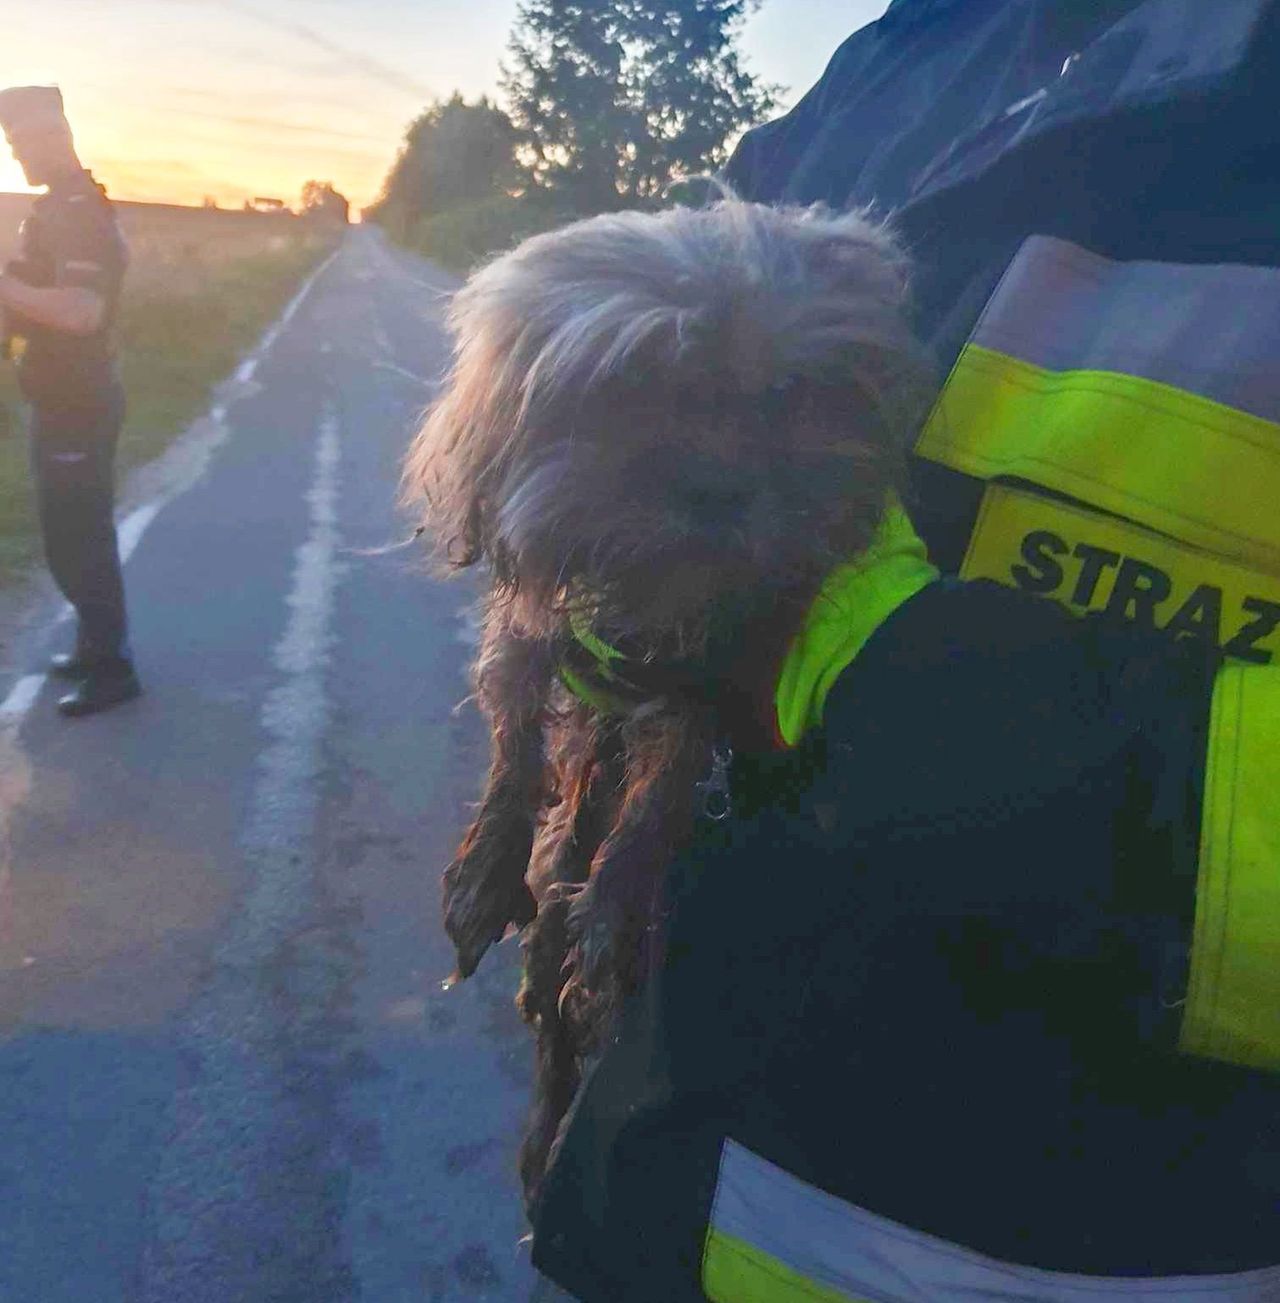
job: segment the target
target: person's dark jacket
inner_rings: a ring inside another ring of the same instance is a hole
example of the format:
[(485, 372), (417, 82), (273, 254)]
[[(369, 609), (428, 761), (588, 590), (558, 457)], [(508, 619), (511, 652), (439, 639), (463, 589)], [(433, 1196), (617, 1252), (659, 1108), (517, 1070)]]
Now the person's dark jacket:
[(95, 414), (113, 401), (118, 385), (112, 335), (129, 255), (111, 203), (88, 171), (79, 171), (61, 179), (35, 200), (21, 230), (21, 258), (9, 269), (26, 283), (43, 288), (83, 288), (99, 295), (105, 304), (101, 322), (96, 330), (82, 335), (56, 330), (10, 312), (7, 329), (26, 340), (18, 371), (24, 397), (48, 413)]

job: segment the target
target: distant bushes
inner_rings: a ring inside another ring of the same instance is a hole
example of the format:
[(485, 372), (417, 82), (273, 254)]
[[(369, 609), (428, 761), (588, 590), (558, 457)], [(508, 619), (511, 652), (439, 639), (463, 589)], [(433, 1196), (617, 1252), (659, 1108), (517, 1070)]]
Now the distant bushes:
[(406, 243), (421, 253), (460, 274), (464, 274), (484, 259), (513, 246), (528, 236), (553, 229), (573, 219), (575, 215), (548, 195), (533, 193), (519, 196), (500, 195), (446, 210), (418, 221), (406, 234)]

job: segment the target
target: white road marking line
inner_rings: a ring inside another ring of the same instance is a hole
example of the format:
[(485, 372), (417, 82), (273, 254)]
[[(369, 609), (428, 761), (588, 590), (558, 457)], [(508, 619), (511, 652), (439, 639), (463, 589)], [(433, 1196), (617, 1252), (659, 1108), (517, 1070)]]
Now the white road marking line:
[(244, 385), (252, 381), (260, 364), (299, 309), (317, 280), (339, 255), (340, 247), (327, 257), (307, 278), (276, 320), (266, 331), (253, 351), (240, 365), (235, 373), (236, 383)]
[(324, 742), (331, 711), (325, 680), (334, 633), (336, 590), (342, 574), (338, 520), (340, 436), (336, 413), (327, 408), (317, 434), (309, 502), (309, 533), (296, 550), (285, 627), (272, 652), (283, 678), (265, 697), (260, 718), (268, 740), (260, 754), (242, 841), (250, 880), (242, 906), (215, 955), (211, 979), (190, 1007), (181, 1036), (194, 1067), (193, 1079), (175, 1098), (169, 1118), (170, 1133), (150, 1197), (152, 1225), (139, 1297), (145, 1303), (214, 1303), (255, 1296), (257, 1266), (278, 1249), (291, 1209), (252, 1194), (257, 1179), (271, 1180), (283, 1137), (306, 1128), (290, 1072), (292, 1004), (276, 992), (281, 953), (310, 918), (315, 862), (312, 839), (319, 806)]
[(117, 537), (120, 562), (125, 565), (139, 543), (144, 532), (159, 513), (164, 503), (159, 500), (154, 500), (133, 511), (117, 528)]
[(45, 681), (45, 676), (40, 674), (24, 675), (17, 680), (8, 694), (0, 704), (0, 719), (8, 721), (24, 716), (38, 696)]
[(341, 252), (340, 246), (313, 271), (283, 311), (272, 332), (268, 332), (272, 342), (288, 325), (305, 300), (317, 280), (338, 257)]
[[(12, 881), (14, 856), (12, 833), (15, 812), (26, 802), (32, 783), (31, 763), (20, 739), (21, 724), (32, 704), (37, 698), (45, 681), (44, 675), (26, 675), (18, 680), (0, 705), (0, 916), (10, 908), (9, 889)], [(22, 962), (24, 967), (35, 961), (25, 956)]]

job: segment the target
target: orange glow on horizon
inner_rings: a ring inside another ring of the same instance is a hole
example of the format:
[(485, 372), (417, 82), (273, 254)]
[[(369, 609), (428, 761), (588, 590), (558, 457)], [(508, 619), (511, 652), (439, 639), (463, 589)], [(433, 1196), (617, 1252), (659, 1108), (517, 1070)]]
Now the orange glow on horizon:
[[(127, 107), (107, 118), (81, 113), (84, 124), (77, 124), (72, 88), (64, 87), (80, 158), (115, 200), (198, 205), (211, 198), (222, 208), (238, 208), (255, 197), (275, 197), (295, 208), (307, 180), (330, 181), (351, 199), (354, 212), (376, 198), (396, 151), (403, 126), (389, 129), (385, 145), (375, 135), (355, 143), (338, 136), (335, 144), (325, 129), (287, 123), (243, 121), (185, 124), (145, 126)], [(0, 141), (0, 193), (31, 193), (21, 170)]]
[[(271, 197), (295, 207), (308, 180), (330, 182), (350, 200), (355, 213), (376, 199), (409, 124), (433, 99), (457, 87), (470, 97), (492, 89), (497, 74), (495, 34), (506, 28), (514, 0), (472, 0), (463, 12), (432, 4), (410, 8), (395, 0), (369, 0), (358, 8), (328, 0), (129, 0), (60, 0), (52, 6), (32, 6), (7, 34), (0, 64), (0, 84), (56, 84), (61, 87), (79, 155), (115, 199), (197, 205), (210, 198), (223, 208), (238, 208), (255, 197)], [(0, 139), (0, 191), (30, 191)]]
[[(0, 53), (0, 85), (60, 84), (81, 158), (117, 199), (199, 205), (208, 196), (224, 207), (240, 207), (247, 198), (273, 197), (295, 206), (307, 180), (328, 181), (348, 197), (355, 212), (375, 200), (410, 122), (432, 101), (458, 91), (470, 99), (496, 93), (505, 41), (517, 14), (517, 0), (416, 0), (360, 0), (159, 0), (56, 0), (51, 4), (25, 6), (21, 21), (8, 26)], [(882, 13), (887, 0), (770, 0), (744, 29), (744, 47), (761, 75), (805, 90), (847, 33)], [(0, 192), (30, 190), (0, 140)]]

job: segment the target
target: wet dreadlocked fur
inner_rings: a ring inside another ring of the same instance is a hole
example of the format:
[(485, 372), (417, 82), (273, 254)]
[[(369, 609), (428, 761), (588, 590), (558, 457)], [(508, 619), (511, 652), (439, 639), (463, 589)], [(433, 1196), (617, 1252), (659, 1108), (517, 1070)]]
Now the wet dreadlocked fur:
[[(707, 209), (606, 215), (533, 238), (476, 273), (454, 300), (455, 368), (406, 461), (406, 496), (426, 504), (425, 522), (451, 566), (487, 565), (491, 586), (474, 683), (492, 733), (492, 763), (477, 817), (445, 874), (445, 922), (464, 978), (510, 927), (524, 928), (525, 976), (517, 1004), (537, 1035), (537, 1093), (521, 1165), (527, 1196), (534, 1197), (584, 1068), (618, 1000), (655, 962), (664, 868), (694, 826), (694, 783), (705, 774), (713, 740), (733, 731), (718, 685), (734, 677), (768, 697), (784, 645), (759, 630), (793, 631), (828, 570), (867, 547), (895, 484), (924, 391), (924, 370), (904, 319), (905, 264), (887, 232), (858, 214), (766, 207), (728, 199)], [(622, 712), (603, 715), (566, 692), (557, 669), (579, 651), (570, 622), (576, 618), (629, 657)], [(759, 648), (744, 672), (743, 646)]]

